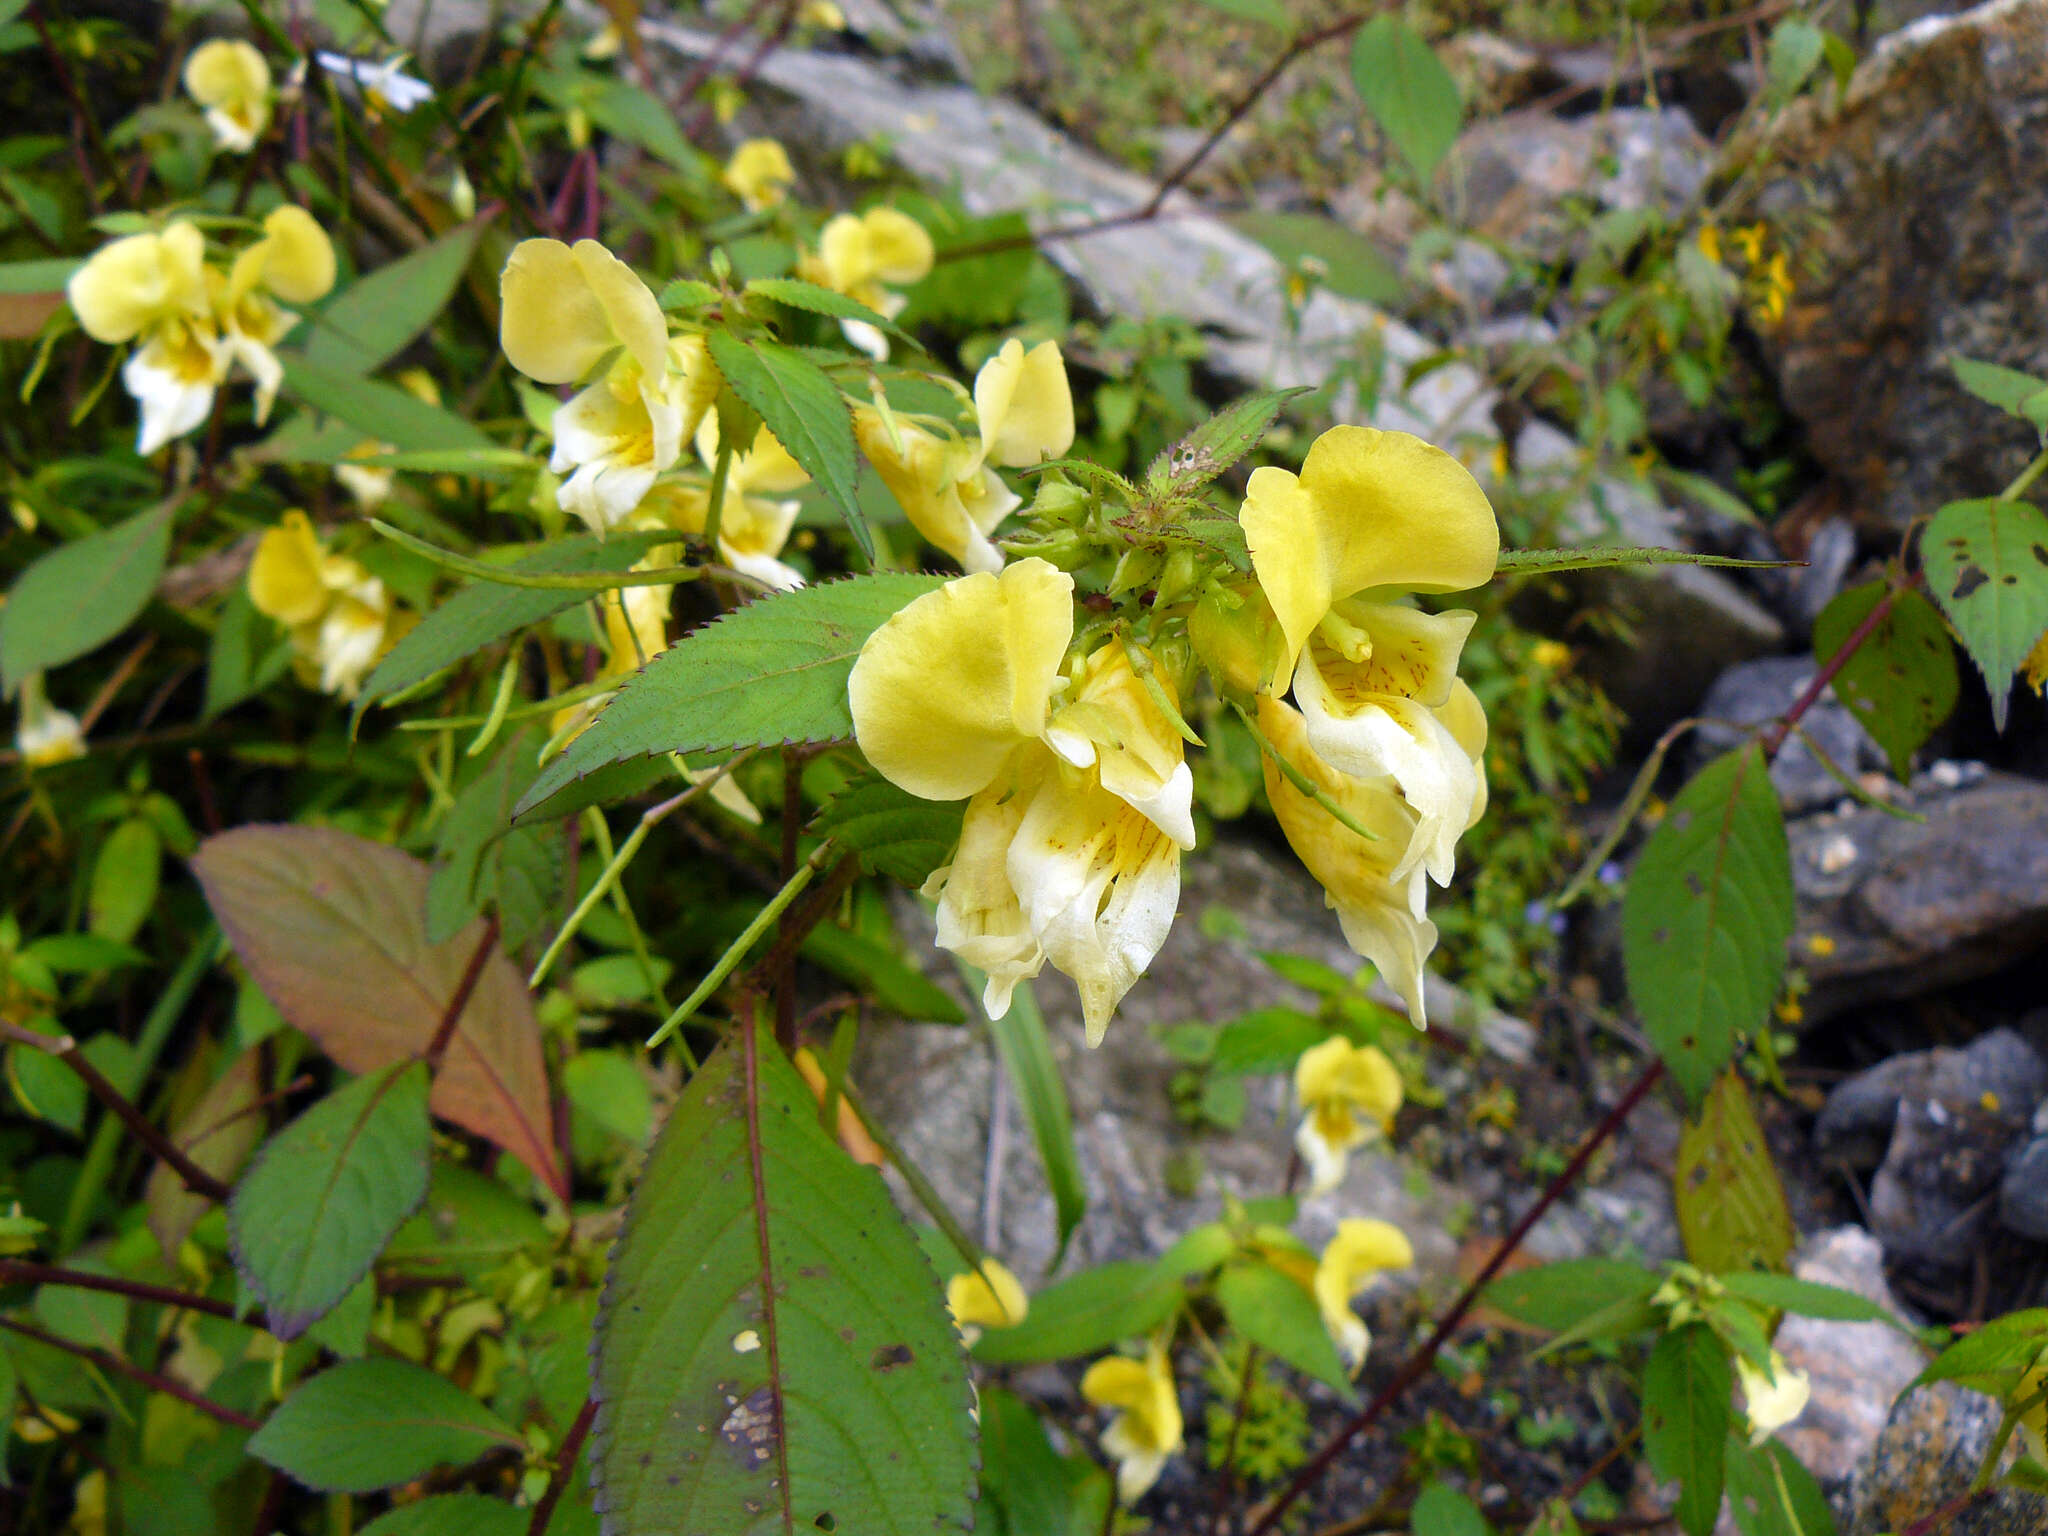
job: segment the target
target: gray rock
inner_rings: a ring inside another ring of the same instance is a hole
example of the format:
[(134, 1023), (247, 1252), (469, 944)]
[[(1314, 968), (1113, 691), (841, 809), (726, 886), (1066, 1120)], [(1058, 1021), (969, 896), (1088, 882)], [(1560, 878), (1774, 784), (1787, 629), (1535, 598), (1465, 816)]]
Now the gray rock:
[[(1748, 739), (1751, 732), (1737, 728), (1759, 726), (1780, 717), (1807, 688), (1818, 670), (1812, 657), (1771, 657), (1740, 663), (1717, 677), (1699, 708), (1708, 721), (1695, 732), (1693, 757), (1696, 766)], [(1835, 766), (1852, 775), (1884, 768), (1886, 760), (1882, 750), (1830, 689), (1800, 723)], [(1787, 816), (1840, 802), (1847, 791), (1798, 735), (1788, 738), (1771, 767), (1771, 778)]]
[[(2048, 0), (1995, 0), (1961, 15), (1926, 18), (1885, 39), (1858, 69), (1837, 108), (1832, 92), (1816, 94), (1789, 110), (1770, 141), (1771, 172), (1759, 206), (1796, 244), (1797, 283), (1784, 322), (1766, 337), (1787, 406), (1808, 424), (1813, 454), (1853, 488), (1856, 503), (1893, 530), (1955, 498), (1992, 495), (2026, 462), (2037, 441), (2032, 428), (1968, 396), (1954, 381), (1947, 362), (1955, 353), (2036, 373), (2048, 371), (2048, 287), (2040, 257), (2048, 242), (2048, 180), (2039, 175), (2038, 150), (2048, 126)], [(1760, 148), (1752, 137), (1731, 144), (1725, 164), (1745, 166)]]
[[(1961, 1389), (1949, 1382), (1914, 1390), (1895, 1405), (1870, 1457), (1852, 1479), (1843, 1536), (1875, 1536), (1904, 1529), (1965, 1493), (1997, 1432), (2001, 1417), (1999, 1405), (1990, 1397)], [(2048, 1531), (2048, 1498), (2004, 1489), (1939, 1526), (1944, 1536), (2041, 1536)], [(2007, 1460), (2017, 1456), (2017, 1444), (2007, 1447)]]
[(1883, 1140), (1882, 1158), (1869, 1189), (1871, 1228), (1890, 1254), (1936, 1267), (1949, 1267), (1967, 1258), (1990, 1213), (1991, 1199), (2011, 1152), (2048, 1088), (2048, 1063), (2015, 1031), (2001, 1027), (1981, 1036), (1964, 1049), (1943, 1048), (1897, 1056), (1838, 1085), (1815, 1123), (1815, 1148), (1830, 1160), (1856, 1164)]
[(1926, 819), (1908, 822), (1867, 806), (1805, 817), (1788, 827), (1800, 910), (1792, 952), (1811, 982), (1805, 1006), (1808, 1021), (1818, 1022), (1858, 1003), (1914, 997), (1982, 976), (2039, 955), (2048, 940), (2048, 785), (1967, 765), (1938, 763), (1915, 778), (1908, 804)]
[[(1892, 1401), (1921, 1370), (1922, 1352), (1895, 1329), (1880, 1323), (1853, 1323), (1788, 1315), (1773, 1341), (1790, 1366), (1805, 1372), (1813, 1388), (1806, 1410), (1778, 1435), (1830, 1492), (1846, 1483), (1875, 1446)], [(1883, 1248), (1870, 1233), (1857, 1226), (1845, 1226), (1814, 1234), (1793, 1257), (1793, 1273), (1801, 1280), (1843, 1288), (1900, 1313), (1883, 1274)]]
[(2009, 1160), (2000, 1187), (1998, 1216), (2002, 1225), (2021, 1236), (2048, 1242), (2048, 1101), (2035, 1109), (2030, 1128), (2030, 1137)]

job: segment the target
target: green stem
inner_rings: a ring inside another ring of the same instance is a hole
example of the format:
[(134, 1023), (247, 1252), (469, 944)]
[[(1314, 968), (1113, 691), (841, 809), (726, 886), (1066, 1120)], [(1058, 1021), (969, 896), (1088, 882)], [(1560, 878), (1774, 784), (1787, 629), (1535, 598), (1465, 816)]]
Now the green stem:
[[(509, 722), (558, 711), (614, 691), (620, 686), (620, 680), (616, 677), (593, 680), (544, 699), (507, 707), (502, 713), (502, 721)], [(398, 722), (397, 730), (416, 731), (467, 729), (487, 724), (492, 717), (487, 714), (449, 717), (436, 717)], [(398, 702), (394, 699), (384, 703)]]
[(800, 893), (805, 889), (834, 849), (834, 843), (828, 839), (820, 845), (751, 921), (685, 1001), (675, 1009), (646, 1043), (651, 1048), (664, 1042), (737, 968), (751, 947), (771, 928)]
[(1379, 836), (1360, 823), (1294, 765), (1285, 758), (1263, 732), (1247, 710), (1232, 700), (1231, 705), (1264, 753), (1268, 756), (1291, 786), (1322, 808), (1348, 830), (1369, 841), (1379, 841)]
[[(185, 1007), (218, 953), (221, 938), (217, 927), (210, 923), (165, 987), (143, 1025), (134, 1046), (132, 1072), (137, 1083), (146, 1080)], [(82, 1240), (94, 1206), (110, 1175), (125, 1127), (111, 1111), (103, 1111), (75, 1180), (58, 1235), (56, 1251), (61, 1254), (73, 1252)]]
[(2048, 449), (2043, 449), (2021, 472), (2001, 494), (2000, 500), (2018, 500), (2048, 468)]
[(725, 434), (720, 434), (709, 491), (704, 533), (704, 538), (715, 555), (722, 521), (722, 514), (733, 453), (733, 446)]
[(369, 520), (373, 529), (385, 538), (445, 569), (501, 585), (552, 590), (601, 591), (624, 587), (673, 585), (694, 581), (704, 574), (704, 567), (686, 565), (618, 572), (521, 572), (502, 568), (447, 551), (378, 519)]

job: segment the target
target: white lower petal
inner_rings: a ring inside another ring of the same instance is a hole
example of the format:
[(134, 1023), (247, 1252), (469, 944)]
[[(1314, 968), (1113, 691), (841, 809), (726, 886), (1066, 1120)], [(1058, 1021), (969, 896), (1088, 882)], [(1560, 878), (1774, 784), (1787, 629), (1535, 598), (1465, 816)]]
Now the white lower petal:
[(888, 360), (890, 350), (889, 343), (884, 333), (870, 323), (850, 318), (840, 320), (842, 332), (849, 343), (878, 363)]
[(1303, 1117), (1296, 1134), (1295, 1145), (1309, 1176), (1311, 1194), (1324, 1194), (1338, 1187), (1342, 1182), (1348, 1169), (1348, 1146), (1332, 1142), (1323, 1135), (1317, 1127), (1315, 1114), (1311, 1111)]
[(1430, 921), (1398, 905), (1363, 905), (1329, 899), (1336, 909), (1344, 936), (1352, 949), (1373, 963), (1390, 986), (1402, 996), (1408, 1007), (1410, 1023), (1419, 1029), (1426, 1027), (1423, 987), (1424, 966), (1437, 941), (1437, 928)]
[(1103, 1449), (1118, 1462), (1117, 1482), (1119, 1499), (1126, 1505), (1133, 1504), (1152, 1488), (1161, 1474), (1170, 1454), (1142, 1445), (1129, 1432), (1120, 1415), (1104, 1431), (1101, 1438)]
[(1006, 1015), (1016, 983), (1037, 976), (1047, 956), (1031, 929), (1008, 873), (1006, 854), (1015, 837), (1029, 796), (1021, 792), (1005, 793), (1002, 783), (970, 800), (953, 860), (927, 880), (924, 894), (937, 897), (937, 944), (985, 974), (984, 1007), (991, 1019)]
[(136, 452), (147, 457), (172, 440), (194, 431), (206, 421), (212, 409), (220, 370), (218, 347), (172, 348), (153, 340), (129, 356), (122, 370), (123, 384), (139, 404), (141, 419)]

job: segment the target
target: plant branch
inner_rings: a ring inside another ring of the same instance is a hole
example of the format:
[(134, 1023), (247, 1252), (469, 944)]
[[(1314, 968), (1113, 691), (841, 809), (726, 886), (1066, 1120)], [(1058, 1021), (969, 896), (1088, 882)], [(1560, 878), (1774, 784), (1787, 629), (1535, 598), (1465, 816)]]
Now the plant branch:
[(494, 911), (487, 916), (484, 927), (425, 1053), (424, 1058), (431, 1072), (437, 1073), (462, 1016), (481, 978), (481, 974), (497, 944), (500, 930), (500, 916)]
[(130, 1378), (154, 1390), (174, 1397), (216, 1420), (247, 1431), (253, 1431), (260, 1427), (258, 1420), (214, 1402), (174, 1379), (133, 1364), (121, 1356), (67, 1339), (16, 1319), (0, 1316), (0, 1328), (90, 1361), (102, 1368)]
[(1900, 1529), (1896, 1536), (1925, 1536), (1969, 1510), (1972, 1506), (1992, 1492), (1991, 1488), (1974, 1486)]
[(1496, 1276), (1548, 1210), (1574, 1186), (1597, 1151), (1617, 1134), (1633, 1111), (1666, 1074), (1663, 1061), (1651, 1061), (1586, 1138), (1564, 1169), (1557, 1174), (1513, 1227), (1479, 1272), (1442, 1316), (1425, 1342), (1408, 1356), (1392, 1378), (1362, 1410), (1345, 1423), (1261, 1513), (1249, 1536), (1257, 1536), (1277, 1528), (1282, 1515), (1324, 1476), (1344, 1450), (1422, 1378)]
[(229, 1303), (212, 1298), (144, 1282), (13, 1259), (0, 1259), (0, 1284), (48, 1284), (102, 1292), (197, 1312), (232, 1321), (237, 1320), (235, 1309)]
[[(775, 1000), (777, 1043), (786, 1054), (793, 1054), (797, 1047), (795, 950), (805, 931), (797, 928), (794, 916), (785, 910), (771, 954), (774, 960), (768, 976)], [(803, 821), (802, 778), (803, 754), (799, 749), (789, 748), (784, 750), (784, 779), (780, 839), (780, 876), (785, 883), (792, 878), (798, 865), (800, 828)], [(818, 910), (814, 902), (810, 910)]]
[(1812, 708), (1860, 648), (1890, 614), (1902, 587), (1889, 588), (1844, 640), (1786, 712), (1761, 738), (1766, 760), (1774, 759), (1792, 730)]
[(189, 1191), (219, 1204), (229, 1198), (230, 1187), (199, 1166), (173, 1144), (79, 1049), (76, 1040), (69, 1035), (49, 1036), (0, 1020), (0, 1038), (56, 1057), (78, 1076), (90, 1092), (138, 1138), (178, 1174)]
[(570, 1480), (584, 1442), (592, 1425), (597, 1405), (594, 1397), (587, 1397), (556, 1453), (554, 1465), (544, 1493), (534, 1507), (527, 1529), (527, 1536), (544, 1536), (555, 1509)]

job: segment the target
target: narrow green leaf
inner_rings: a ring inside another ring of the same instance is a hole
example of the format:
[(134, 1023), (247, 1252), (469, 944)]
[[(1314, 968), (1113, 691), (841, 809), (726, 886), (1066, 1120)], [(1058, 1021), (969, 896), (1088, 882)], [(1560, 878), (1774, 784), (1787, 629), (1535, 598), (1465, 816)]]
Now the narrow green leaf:
[(866, 872), (887, 875), (915, 888), (950, 857), (958, 840), (964, 812), (964, 802), (934, 802), (913, 796), (873, 772), (863, 772), (831, 799), (815, 818), (809, 830), (817, 835), (833, 838), (843, 848), (858, 855)]
[(1912, 1384), (1916, 1387), (1939, 1381), (1955, 1381), (1959, 1385), (2003, 1400), (2011, 1397), (2024, 1377), (2048, 1347), (2048, 1308), (2020, 1310), (1992, 1320), (1944, 1348)]
[(1324, 1383), (1349, 1401), (1356, 1394), (1314, 1299), (1297, 1281), (1266, 1264), (1247, 1262), (1226, 1267), (1216, 1281), (1215, 1296), (1230, 1324), (1239, 1334), (1299, 1371)]
[(1657, 547), (1590, 547), (1586, 548), (1502, 550), (1496, 563), (1496, 576), (1517, 575), (1643, 565), (1685, 564), (1723, 568), (1758, 569), (1787, 567), (1796, 561), (1751, 560)]
[(1431, 1482), (1416, 1498), (1411, 1510), (1410, 1527), (1413, 1536), (1490, 1536), (1491, 1529), (1478, 1506), (1471, 1498), (1441, 1482)]
[(1463, 106), (1456, 83), (1426, 40), (1404, 19), (1382, 12), (1355, 35), (1351, 61), (1353, 80), (1361, 99), (1378, 125), (1426, 187), (1463, 126)]
[[(989, 1028), (1008, 1078), (1029, 1123), (1049, 1188), (1054, 1196), (1059, 1245), (1049, 1267), (1057, 1267), (1087, 1207), (1087, 1194), (1076, 1151), (1070, 1103), (1030, 981), (1022, 981), (1013, 989), (1010, 1008), (1001, 1019), (989, 1019)], [(970, 989), (980, 996), (981, 977), (963, 964), (962, 971), (970, 976)]]
[(1239, 19), (1291, 30), (1292, 22), (1281, 0), (1199, 0), (1208, 8)]
[(2048, 396), (2048, 381), (2014, 369), (1953, 355), (1949, 361), (1958, 382), (1968, 393), (2013, 415), (2031, 421), (2039, 430), (2043, 425), (2043, 399)]
[(1253, 209), (1226, 215), (1229, 225), (1267, 249), (1283, 265), (1315, 272), (1320, 283), (1337, 296), (1386, 307), (1400, 306), (1409, 299), (1408, 283), (1395, 263), (1370, 239), (1337, 220), (1315, 213), (1262, 209)]
[(492, 1411), (439, 1374), (403, 1360), (373, 1357), (343, 1362), (308, 1379), (285, 1400), (248, 1442), (248, 1453), (315, 1491), (366, 1493), (412, 1481), (439, 1466), (464, 1466), (493, 1449), (524, 1450), (524, 1439)]
[(1710, 1536), (1721, 1506), (1733, 1376), (1725, 1347), (1705, 1324), (1695, 1323), (1662, 1336), (1653, 1348), (1644, 1369), (1642, 1392), (1644, 1445), (1652, 1469), (1661, 1478), (1679, 1480), (1682, 1489), (1674, 1512), (1687, 1536)]
[(1102, 1523), (1099, 1514), (1091, 1525), (1077, 1523), (1076, 1499), (1068, 1483), (1067, 1462), (1053, 1447), (1033, 1408), (1017, 1395), (1000, 1387), (985, 1386), (980, 1390), (982, 1499), (996, 1520), (996, 1536), (1096, 1536)]
[(740, 1042), (720, 1049), (693, 1078), (651, 1153), (612, 1254), (594, 1352), (592, 1479), (608, 1523), (623, 1531), (743, 1532), (830, 1529), (847, 1534), (923, 1532), (971, 1523), (974, 1453), (965, 1365), (933, 1272), (874, 1172), (850, 1161), (818, 1126), (815, 1100), (772, 1042), (761, 1040), (754, 1072)]
[(96, 936), (124, 945), (135, 936), (155, 905), (160, 879), (163, 848), (162, 836), (150, 821), (138, 816), (125, 818), (112, 827), (94, 859), (87, 900), (88, 930)]
[(1822, 60), (1825, 50), (1825, 37), (1822, 28), (1796, 14), (1782, 19), (1772, 31), (1766, 50), (1766, 79), (1770, 95), (1780, 103), (1788, 101), (1801, 89)]
[(1305, 387), (1266, 391), (1247, 396), (1224, 408), (1159, 455), (1148, 471), (1147, 484), (1154, 492), (1189, 493), (1220, 476), (1256, 447), (1288, 401), (1308, 392)]
[(357, 279), (311, 321), (303, 353), (314, 364), (364, 376), (383, 366), (426, 329), (446, 305), (466, 267), (484, 227), (484, 220), (470, 220), (424, 247)]
[(759, 414), (771, 432), (835, 506), (871, 567), (875, 557), (874, 537), (855, 493), (858, 467), (851, 417), (840, 391), (817, 365), (796, 349), (769, 340), (746, 342), (725, 332), (712, 332), (707, 340), (714, 360), (733, 391)]
[(386, 443), (400, 451), (496, 450), (499, 446), (468, 421), (392, 385), (362, 377), (348, 369), (295, 352), (279, 352), (288, 393), (308, 406), (342, 421), (368, 441)]
[(1732, 1056), (1739, 1038), (1764, 1023), (1781, 981), (1794, 915), (1790, 857), (1780, 809), (1759, 747), (1753, 743), (1713, 761), (1685, 786), (1641, 850), (1622, 905), (1623, 950), (1629, 995), (1650, 1037), (1680, 1087), (1697, 1103)]
[[(1939, 614), (1920, 592), (1899, 590), (1887, 615), (1865, 638), (1833, 680), (1835, 694), (1885, 751), (1894, 773), (1902, 782), (1909, 777), (1913, 755), (1953, 710), (1959, 691), (1959, 674), (1949, 633)], [(1816, 659), (1824, 663), (1835, 654), (1886, 593), (1889, 584), (1881, 580), (1842, 591), (1828, 605), (1814, 624), (1813, 648)]]
[(910, 1021), (951, 1024), (964, 1023), (966, 1015), (956, 1001), (921, 972), (905, 962), (893, 947), (879, 939), (825, 922), (812, 929), (799, 948), (800, 955), (851, 982), (872, 991), (878, 1005)]
[(459, 792), (437, 829), (436, 864), (429, 884), (426, 908), (427, 938), (436, 944), (454, 939), (478, 914), (495, 908), (501, 919), (501, 941), (508, 951), (518, 952), (558, 911), (564, 875), (562, 839), (550, 829), (511, 826), (511, 809), (536, 776), (537, 732), (516, 732), (502, 744), (488, 767)]
[(211, 721), (281, 678), (290, 665), (289, 639), (273, 624), (261, 618), (250, 601), (245, 583), (237, 583), (223, 599), (209, 652), (202, 720)]
[(1116, 1261), (1070, 1276), (1032, 1296), (1029, 1311), (1019, 1326), (986, 1332), (973, 1349), (976, 1358), (990, 1364), (1022, 1364), (1093, 1354), (1148, 1333), (1176, 1314), (1186, 1294), (1180, 1278), (1160, 1266), (1140, 1261)]
[(605, 711), (545, 770), (517, 807), (521, 818), (573, 780), (613, 763), (668, 752), (724, 754), (750, 747), (851, 740), (854, 731), (845, 692), (853, 663), (869, 634), (910, 600), (942, 584), (942, 577), (885, 572), (764, 596), (683, 637), (625, 682)]
[(1675, 1212), (1688, 1257), (1696, 1265), (1713, 1273), (1783, 1269), (1797, 1236), (1780, 1178), (1740, 1073), (1731, 1067), (1716, 1078), (1695, 1119), (1687, 1122), (1681, 1132), (1674, 1175)]
[(1519, 1322), (1551, 1332), (1566, 1331), (1617, 1302), (1646, 1300), (1662, 1283), (1662, 1276), (1640, 1265), (1619, 1259), (1597, 1257), (1556, 1262), (1505, 1275), (1493, 1281), (1484, 1296), (1487, 1305)]
[(32, 562), (15, 581), (0, 612), (0, 690), (11, 696), (29, 673), (50, 669), (90, 652), (122, 632), (143, 611), (162, 573), (169, 549), (174, 504), (167, 502), (111, 528), (67, 543)]
[(1883, 1323), (1912, 1332), (1892, 1311), (1855, 1292), (1782, 1274), (1744, 1271), (1721, 1274), (1717, 1278), (1727, 1293), (1783, 1312), (1835, 1321)]
[(2012, 680), (2022, 661), (2048, 627), (2048, 513), (2026, 502), (1989, 499), (1948, 503), (1937, 512), (1922, 535), (1920, 545), (1928, 590), (1954, 627), (1986, 681), (1996, 727), (2004, 730)]
[(416, 1061), (357, 1079), (312, 1107), (268, 1142), (235, 1188), (228, 1210), (229, 1239), (238, 1272), (263, 1301), (272, 1333), (293, 1339), (340, 1301), (367, 1271), (394, 1232), (426, 1197), (431, 1149), (427, 1068)]
[(903, 335), (894, 323), (858, 300), (808, 281), (783, 277), (754, 278), (745, 285), (745, 292), (794, 308), (835, 318), (859, 320), (880, 330)]

